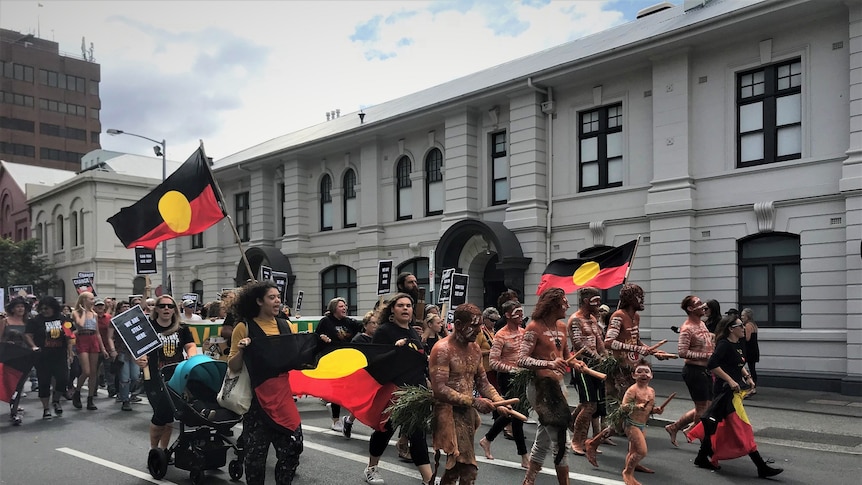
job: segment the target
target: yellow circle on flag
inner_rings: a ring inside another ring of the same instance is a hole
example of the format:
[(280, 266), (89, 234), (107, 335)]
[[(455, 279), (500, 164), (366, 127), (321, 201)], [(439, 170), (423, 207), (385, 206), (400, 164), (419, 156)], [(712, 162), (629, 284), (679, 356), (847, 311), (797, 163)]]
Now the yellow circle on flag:
[(345, 348), (335, 350), (323, 356), (315, 369), (302, 371), (304, 375), (317, 379), (335, 379), (347, 376), (368, 365), (367, 360), (364, 354), (358, 350)]
[(172, 231), (179, 233), (185, 232), (189, 228), (192, 215), (192, 211), (190, 204), (185, 195), (178, 191), (169, 191), (160, 198), (158, 205), (158, 210), (166, 224)]
[(599, 264), (593, 261), (585, 263), (578, 268), (573, 275), (573, 281), (577, 286), (583, 285), (599, 274), (600, 268)]

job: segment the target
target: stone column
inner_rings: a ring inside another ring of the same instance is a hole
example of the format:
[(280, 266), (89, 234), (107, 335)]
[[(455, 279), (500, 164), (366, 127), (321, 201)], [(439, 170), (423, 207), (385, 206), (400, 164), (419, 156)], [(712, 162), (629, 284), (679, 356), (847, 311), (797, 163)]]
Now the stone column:
[(479, 170), (479, 164), (483, 163), (478, 159), (479, 143), (478, 115), (472, 109), (464, 109), (447, 117), (445, 121), (445, 144), (446, 148), (444, 166), (446, 171), (444, 213), (440, 230), (442, 234), (454, 223), (467, 218), (477, 218), (481, 206), (478, 194), (488, 193), (480, 188), (488, 187), (488, 183), (482, 183), (479, 179), (479, 174), (488, 172)]

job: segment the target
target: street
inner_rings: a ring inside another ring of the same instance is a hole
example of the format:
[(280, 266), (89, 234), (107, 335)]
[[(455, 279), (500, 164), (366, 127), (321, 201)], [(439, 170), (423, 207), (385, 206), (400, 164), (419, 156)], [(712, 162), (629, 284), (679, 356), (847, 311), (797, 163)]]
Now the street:
[[(146, 469), (147, 433), (151, 409), (146, 401), (134, 404), (134, 412), (124, 412), (101, 390), (97, 399), (98, 411), (76, 410), (66, 401), (64, 417), (42, 420), (40, 403), (33, 393), (23, 400), (24, 424), (15, 428), (5, 420), (0, 426), (0, 484), (49, 483), (139, 484), (148, 482), (190, 484), (188, 472), (170, 466), (163, 481), (153, 480)], [(370, 429), (359, 423), (355, 425), (352, 439), (347, 440), (341, 434), (329, 430), (329, 410), (316, 398), (302, 398), (298, 403), (304, 425), (305, 447), (295, 484), (364, 484), (363, 470), (366, 464)], [(854, 439), (860, 418), (844, 417), (850, 436), (835, 435), (836, 444), (796, 441), (789, 435), (777, 440), (758, 436), (758, 445), (763, 456), (786, 470), (775, 480), (781, 483), (807, 485), (819, 483), (858, 483), (861, 473), (858, 442)], [(648, 426), (647, 431), (649, 454), (643, 463), (657, 471), (655, 475), (638, 474), (638, 479), (645, 484), (671, 483), (696, 485), (760, 483), (753, 464), (746, 458), (723, 462), (721, 472), (711, 472), (692, 467), (697, 448), (680, 437), (680, 449), (673, 448), (661, 426)], [(597, 470), (582, 457), (568, 455), (571, 471), (571, 483), (620, 484), (625, 451), (625, 439), (615, 436), (617, 447), (603, 446)], [(478, 484), (520, 484), (524, 474), (512, 443), (501, 436), (493, 444), (493, 462), (480, 457)], [(386, 450), (381, 463), (382, 473), (388, 485), (419, 484), (419, 476), (412, 464), (399, 461), (392, 446)], [(206, 484), (232, 484), (224, 466), (219, 470), (207, 472)], [(537, 484), (557, 483), (549, 459)], [(778, 424), (771, 423), (767, 428), (755, 428), (758, 433), (775, 434)], [(272, 473), (275, 457), (271, 450), (268, 467), (268, 483), (273, 482)], [(488, 429), (491, 417), (485, 416), (477, 438)], [(526, 425), (526, 431), (529, 443), (535, 432), (535, 425)], [(798, 420), (818, 418), (811, 413), (799, 413)], [(754, 423), (762, 408), (749, 412)], [(686, 404), (682, 400), (676, 409), (683, 409)], [(233, 429), (239, 435), (241, 424)]]

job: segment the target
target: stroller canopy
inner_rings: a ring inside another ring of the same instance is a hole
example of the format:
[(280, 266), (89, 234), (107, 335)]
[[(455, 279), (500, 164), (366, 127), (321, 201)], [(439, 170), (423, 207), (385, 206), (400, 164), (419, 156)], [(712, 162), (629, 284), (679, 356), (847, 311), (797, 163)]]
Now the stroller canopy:
[[(195, 355), (178, 364), (172, 376), (167, 384), (170, 388), (181, 395), (187, 388), (195, 395), (195, 390), (204, 389), (213, 393), (213, 395), (217, 394), (221, 388), (227, 369), (227, 362), (213, 359), (209, 356), (205, 355)], [(189, 388), (190, 383), (194, 384)]]

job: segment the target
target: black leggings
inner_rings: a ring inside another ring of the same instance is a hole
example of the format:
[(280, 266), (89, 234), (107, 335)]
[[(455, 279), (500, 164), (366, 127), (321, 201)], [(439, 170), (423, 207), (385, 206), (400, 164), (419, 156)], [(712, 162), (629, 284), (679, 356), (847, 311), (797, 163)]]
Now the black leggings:
[(265, 483), (267, 455), (271, 444), (275, 449), (277, 459), (275, 467), (275, 483), (279, 485), (286, 485), (291, 484), (298, 468), (300, 456), (303, 450), (303, 437), (300, 425), (292, 434), (274, 429), (265, 422), (263, 415), (264, 411), (255, 403), (244, 417), (243, 438), (244, 442), (246, 482), (249, 485), (261, 485)]
[[(517, 419), (507, 416), (498, 416), (495, 420), (490, 429), (484, 437), (491, 443), (505, 427), (511, 423), (512, 427), (512, 432), (516, 446), (518, 455), (523, 455), (527, 453), (523, 426), (523, 422)], [(500, 394), (505, 396), (508, 391), (511, 375), (507, 373), (500, 372), (497, 376)]]
[[(430, 464), (430, 460), (428, 455), (426, 437), (424, 433), (420, 432), (416, 432), (409, 436), (410, 451), (412, 460), (415, 466)], [(392, 427), (391, 422), (387, 421), (385, 425), (385, 430), (381, 432), (376, 430), (372, 433), (369, 443), (369, 452), (372, 457), (381, 457), (387, 446), (395, 431)]]
[(68, 376), (67, 357), (67, 353), (65, 348), (53, 349), (45, 349), (43, 348), (39, 354), (38, 359), (35, 365), (38, 381), (39, 390), (38, 393), (39, 398), (46, 398), (51, 397), (51, 380), (54, 379), (55, 383), (53, 401), (59, 401), (61, 395), (65, 392), (66, 386), (66, 380)]

